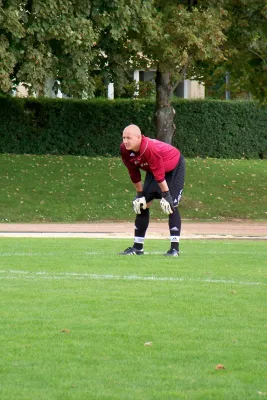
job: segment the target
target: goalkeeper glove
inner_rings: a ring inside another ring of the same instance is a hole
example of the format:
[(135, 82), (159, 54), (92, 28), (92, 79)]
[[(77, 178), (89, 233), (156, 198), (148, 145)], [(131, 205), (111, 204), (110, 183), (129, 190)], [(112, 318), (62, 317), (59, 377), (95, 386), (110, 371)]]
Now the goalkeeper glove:
[(162, 192), (162, 198), (160, 202), (160, 204), (162, 211), (166, 214), (172, 214), (174, 210), (174, 206), (173, 201), (171, 195), (169, 191), (165, 192)]
[(141, 210), (145, 210), (147, 206), (145, 197), (143, 196), (143, 192), (137, 192), (135, 199), (133, 201), (133, 208), (136, 214), (141, 214)]

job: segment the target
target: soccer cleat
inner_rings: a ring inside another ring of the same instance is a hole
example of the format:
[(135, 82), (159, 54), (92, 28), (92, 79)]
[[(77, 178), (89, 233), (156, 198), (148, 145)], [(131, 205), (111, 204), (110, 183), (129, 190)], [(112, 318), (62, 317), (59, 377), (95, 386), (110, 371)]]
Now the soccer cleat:
[(165, 256), (170, 256), (175, 257), (179, 256), (179, 251), (178, 251), (174, 249), (171, 249), (167, 251), (164, 255)]
[(118, 253), (121, 255), (143, 255), (145, 251), (136, 249), (133, 247), (128, 247), (128, 248), (124, 250), (125, 251)]

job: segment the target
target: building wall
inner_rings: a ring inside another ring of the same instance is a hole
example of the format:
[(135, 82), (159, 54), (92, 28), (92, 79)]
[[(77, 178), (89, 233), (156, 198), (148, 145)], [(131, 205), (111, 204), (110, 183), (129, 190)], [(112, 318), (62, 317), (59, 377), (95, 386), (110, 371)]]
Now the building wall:
[(28, 97), (28, 91), (23, 84), (19, 84), (17, 87), (15, 93), (14, 91), (14, 96), (21, 97)]
[(196, 81), (192, 80), (185, 80), (184, 83), (185, 88), (184, 93), (184, 98), (193, 99), (201, 98), (205, 98), (205, 86)]

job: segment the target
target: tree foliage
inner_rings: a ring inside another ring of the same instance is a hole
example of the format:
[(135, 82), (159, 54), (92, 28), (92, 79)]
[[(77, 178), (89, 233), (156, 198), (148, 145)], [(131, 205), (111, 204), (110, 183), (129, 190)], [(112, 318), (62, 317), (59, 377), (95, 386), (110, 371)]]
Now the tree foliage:
[(77, 97), (88, 96), (92, 95), (94, 82), (92, 78), (93, 71), (102, 68), (109, 76), (114, 75), (120, 76), (126, 70), (127, 30), (129, 26), (134, 30), (134, 20), (137, 25), (138, 18), (142, 5), (142, 0), (117, 0), (111, 1), (91, 0), (0, 0), (0, 53), (1, 57), (0, 72), (0, 90), (7, 92), (17, 83), (22, 82), (32, 91), (42, 94), (45, 82), (48, 77), (55, 77), (59, 82), (60, 88), (64, 93)]
[[(267, 67), (267, 0), (261, 0), (141, 0), (0, 0), (0, 44), (1, 66), (0, 84), (3, 91), (8, 91), (14, 83), (23, 82), (38, 91), (42, 90), (45, 79), (50, 76), (58, 78), (64, 92), (79, 96), (84, 92), (90, 93), (92, 89), (91, 75), (93, 70), (99, 68), (114, 80), (119, 80), (132, 68), (153, 68), (165, 73), (171, 73), (171, 84), (183, 79), (185, 72), (188, 78), (198, 76), (217, 65), (231, 71), (240, 78), (241, 86), (254, 88), (259, 87), (255, 94), (262, 98), (264, 87), (262, 78)], [(263, 85), (254, 85), (259, 81)]]
[[(230, 55), (225, 64), (225, 68), (232, 72), (232, 76), (236, 82), (240, 82), (240, 87), (252, 93), (254, 96), (262, 101), (266, 101), (267, 97), (267, 0), (256, 0), (252, 1), (244, 0), (236, 0), (228, 3), (231, 8), (231, 24), (228, 35), (228, 44), (230, 51)], [(233, 49), (232, 54), (230, 49)]]
[(91, 92), (91, 84), (88, 78), (93, 67), (93, 61), (95, 57), (94, 43), (98, 40), (98, 33), (93, 28), (92, 22), (89, 17), (90, 10), (89, 3), (84, 0), (77, 0), (73, 1), (67, 0), (3, 0), (0, 4), (0, 49), (1, 59), (0, 86), (3, 91), (7, 91), (16, 83), (23, 82), (32, 90), (42, 93), (45, 81), (49, 77), (57, 77), (61, 82), (62, 88), (67, 94), (80, 95), (85, 91)]
[(199, 74), (207, 80), (212, 80), (217, 81), (222, 77), (224, 77), (226, 72), (230, 72), (231, 80), (230, 89), (235, 92), (246, 91), (262, 102), (266, 102), (267, 96), (267, 0), (230, 0), (225, 2), (224, 6), (228, 15), (229, 25), (226, 33), (227, 39), (224, 45), (223, 49), (225, 57), (223, 62), (213, 63), (203, 63)]

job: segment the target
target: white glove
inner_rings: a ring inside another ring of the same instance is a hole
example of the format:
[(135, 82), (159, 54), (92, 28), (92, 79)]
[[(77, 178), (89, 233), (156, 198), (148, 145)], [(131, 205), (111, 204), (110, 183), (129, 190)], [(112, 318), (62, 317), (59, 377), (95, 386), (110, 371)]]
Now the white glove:
[(165, 214), (169, 215), (173, 213), (174, 209), (173, 201), (171, 195), (169, 191), (162, 193), (162, 198), (160, 202), (160, 207), (161, 205), (162, 210)]
[(145, 197), (144, 196), (142, 197), (137, 197), (133, 202), (133, 208), (136, 214), (141, 214), (141, 210), (145, 210), (147, 207), (147, 205)]
[(163, 212), (168, 215), (173, 213), (170, 203), (163, 198), (162, 198), (160, 202), (160, 205)]
[(162, 192), (162, 198), (160, 202), (160, 205), (163, 212), (168, 215), (172, 214), (174, 210), (174, 206), (173, 202), (172, 197), (169, 191), (165, 191), (167, 192)]

